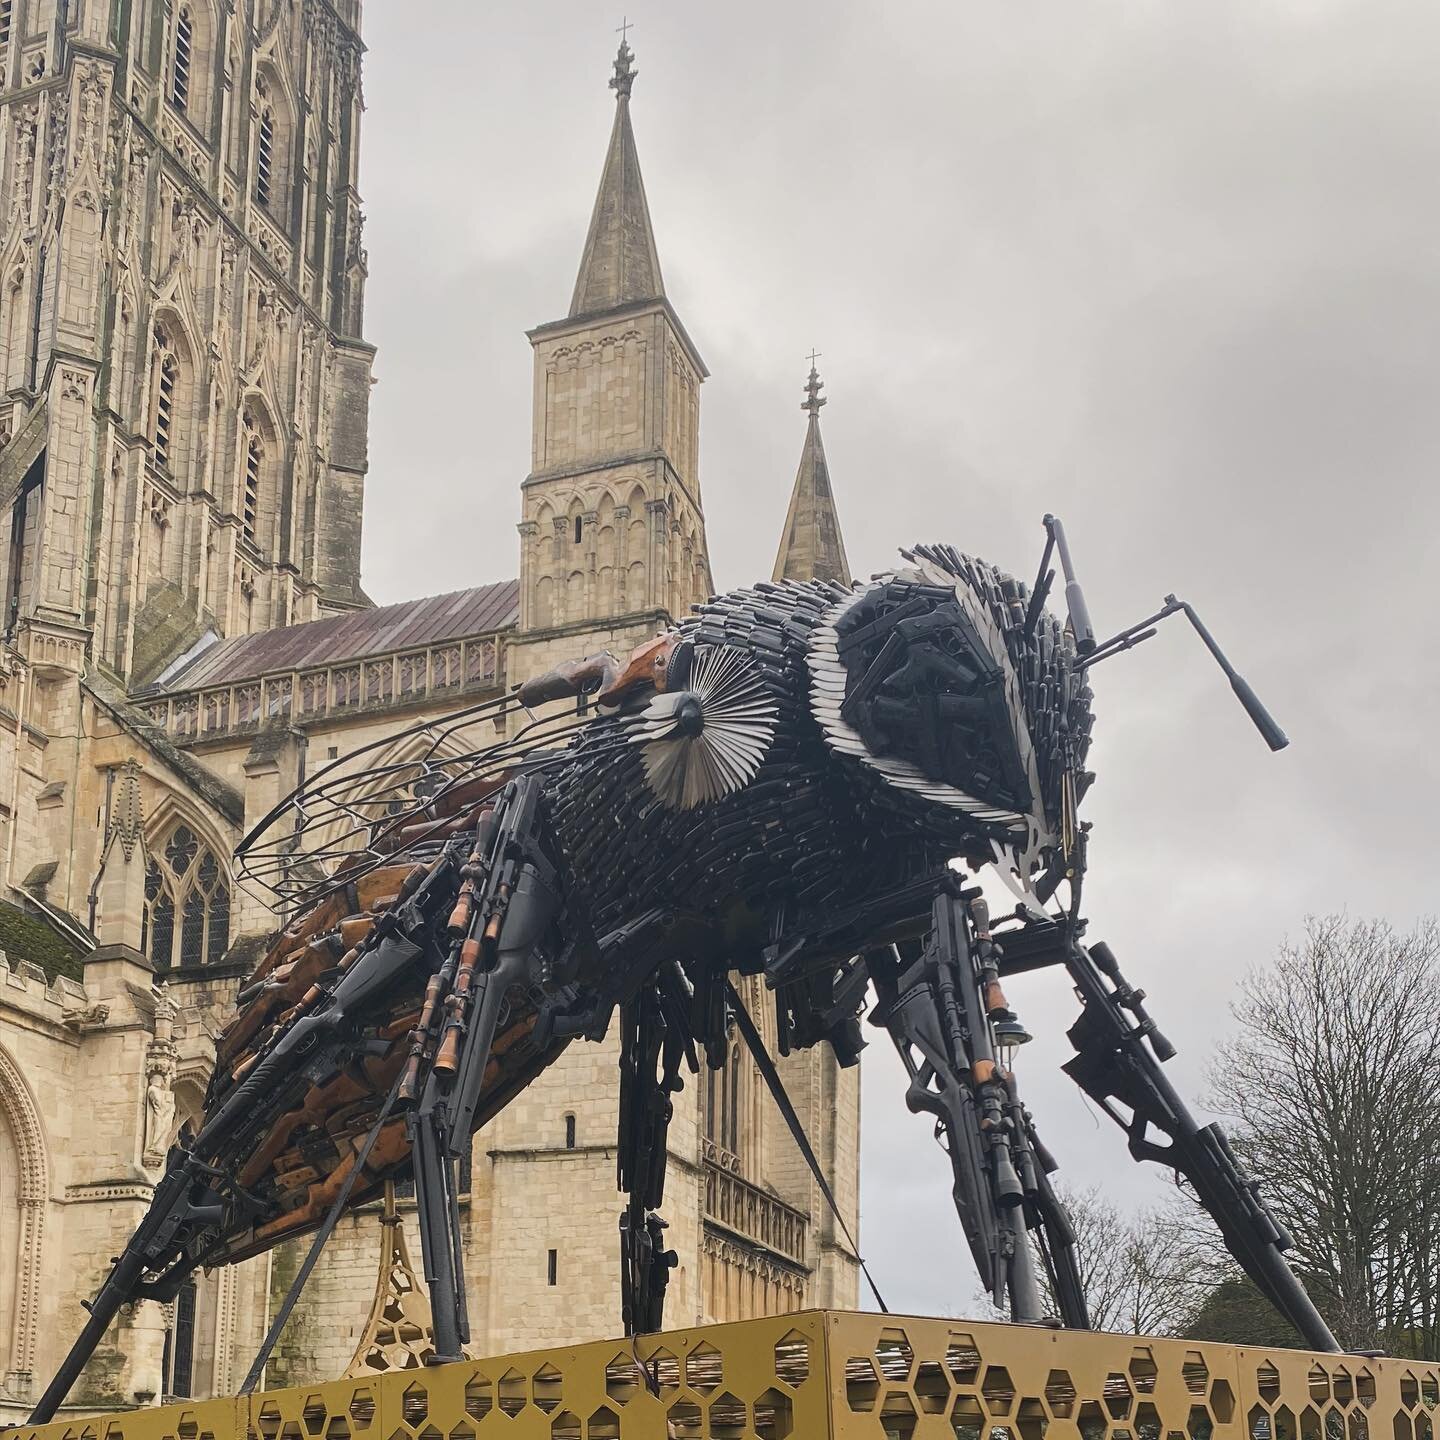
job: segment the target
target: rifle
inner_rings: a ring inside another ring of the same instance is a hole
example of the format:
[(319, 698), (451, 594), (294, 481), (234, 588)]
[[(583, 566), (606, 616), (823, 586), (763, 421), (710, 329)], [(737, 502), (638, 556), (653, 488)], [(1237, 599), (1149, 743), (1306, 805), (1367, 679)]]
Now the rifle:
[[(1217, 1223), (1228, 1248), (1250, 1278), (1314, 1351), (1339, 1352), (1340, 1346), (1282, 1255), (1294, 1242), (1260, 1196), (1258, 1183), (1243, 1171), (1218, 1123), (1199, 1126), (1159, 1066), (1176, 1053), (1143, 1008), (1144, 992), (1128, 986), (1108, 945), (1083, 946), (1071, 935), (1066, 946), (1065, 962), (1084, 1007), (1080, 1016), (1067, 1033), (1078, 1054), (1062, 1067), (1127, 1133), (1129, 1150), (1136, 1158), (1156, 1161), (1186, 1178)], [(1162, 1146), (1147, 1137), (1152, 1128), (1170, 1141)], [(1129, 1119), (1116, 1106), (1129, 1110)]]
[[(205, 1226), (219, 1223), (224, 1213), (209, 1187), (198, 1201), (191, 1191), (200, 1181), (216, 1173), (196, 1160), (194, 1153), (175, 1145), (168, 1155), (166, 1172), (155, 1189), (150, 1208), (120, 1256), (114, 1257), (111, 1270), (92, 1303), (84, 1304), (90, 1316), (66, 1358), (30, 1414), (30, 1425), (48, 1422), (73, 1385), (121, 1306), (138, 1298), (172, 1301), (199, 1260), (187, 1254), (187, 1246)], [(158, 1279), (146, 1282), (145, 1274), (166, 1267)]]

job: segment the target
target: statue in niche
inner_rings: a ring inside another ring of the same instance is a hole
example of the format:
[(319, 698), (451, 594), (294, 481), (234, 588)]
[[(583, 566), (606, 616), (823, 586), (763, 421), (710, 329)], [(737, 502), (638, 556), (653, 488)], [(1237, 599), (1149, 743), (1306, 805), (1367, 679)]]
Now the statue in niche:
[(175, 1114), (175, 1100), (168, 1068), (162, 1064), (151, 1064), (145, 1098), (145, 1124), (143, 1158), (146, 1165), (158, 1165), (163, 1163), (169, 1142)]

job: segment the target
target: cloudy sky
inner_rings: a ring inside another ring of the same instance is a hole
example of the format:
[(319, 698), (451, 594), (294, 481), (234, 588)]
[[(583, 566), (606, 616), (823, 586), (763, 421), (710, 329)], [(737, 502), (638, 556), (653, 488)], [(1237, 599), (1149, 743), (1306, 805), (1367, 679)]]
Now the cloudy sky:
[[(1064, 515), (1099, 629), (1120, 629), (1174, 590), (1194, 602), (1294, 739), (1283, 755), (1269, 755), (1196, 640), (1179, 627), (1098, 671), (1090, 914), (1183, 1052), (1170, 1071), (1197, 1096), (1237, 978), (1319, 910), (1388, 915), (1400, 925), (1433, 908), (1440, 650), (1434, 613), (1440, 462), (1440, 187), (1440, 10), (1429, 0), (1068, 0), (703, 5), (634, 0), (635, 125), (668, 291), (713, 373), (703, 392), (702, 478), (714, 573), (722, 588), (769, 574), (801, 445), (804, 355), (816, 345), (830, 396), (824, 432), (852, 567), (868, 575), (912, 539), (942, 538), (1030, 576), (1047, 508)], [(530, 326), (565, 314), (614, 106), (606, 85), (620, 16), (590, 1), (371, 0), (363, 174), (371, 268), (367, 330), (379, 347), (365, 552), (365, 583), (381, 603), (515, 574), (518, 490), (529, 464)], [(896, 1063), (876, 1043), (866, 1055), (863, 1245), (894, 1309), (963, 1311), (974, 1288), (942, 1157), (901, 1103)], [(1137, 1205), (1157, 1192), (1058, 1070), (1073, 1003), (1056, 975), (1029, 977), (1012, 995), (1038, 1039), (1023, 1055), (1026, 1094), (1067, 1175)]]

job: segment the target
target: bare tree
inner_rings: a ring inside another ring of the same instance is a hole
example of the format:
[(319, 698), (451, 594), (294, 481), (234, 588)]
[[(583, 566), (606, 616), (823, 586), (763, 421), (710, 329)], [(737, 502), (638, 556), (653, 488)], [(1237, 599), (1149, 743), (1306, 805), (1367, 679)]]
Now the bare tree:
[(1266, 1197), (1295, 1237), (1291, 1258), (1344, 1346), (1440, 1359), (1440, 929), (1432, 919), (1401, 935), (1382, 922), (1330, 916), (1308, 920), (1303, 942), (1284, 947), (1273, 964), (1248, 976), (1232, 1009), (1240, 1032), (1221, 1047), (1211, 1076), (1215, 1103), (1234, 1117), (1236, 1148), (1264, 1184)]
[[(1162, 1335), (1183, 1333), (1212, 1287), (1208, 1249), (1196, 1246), (1190, 1230), (1176, 1224), (1169, 1205), (1126, 1214), (1094, 1188), (1075, 1190), (1062, 1188), (1061, 1194), (1076, 1235), (1076, 1255), (1092, 1328), (1117, 1333)], [(1048, 1296), (1053, 1313), (1059, 1313), (1058, 1301), (1053, 1292)]]

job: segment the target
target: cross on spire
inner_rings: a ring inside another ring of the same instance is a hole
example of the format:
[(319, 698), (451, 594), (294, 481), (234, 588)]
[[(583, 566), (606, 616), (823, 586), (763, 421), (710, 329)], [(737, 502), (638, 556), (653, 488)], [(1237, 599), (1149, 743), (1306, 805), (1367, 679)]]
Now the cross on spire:
[(823, 383), (819, 378), (815, 363), (821, 353), (813, 349), (808, 358), (811, 366), (805, 390), (807, 398), (800, 407), (814, 417), (818, 416), (818, 410), (828, 402), (820, 393), (823, 388)]
[(622, 38), (614, 65), (614, 74), (608, 85), (616, 91), (617, 99), (629, 99), (638, 72), (633, 69), (633, 52), (628, 44), (628, 29), (634, 25), (622, 16), (622, 27), (616, 27)]

